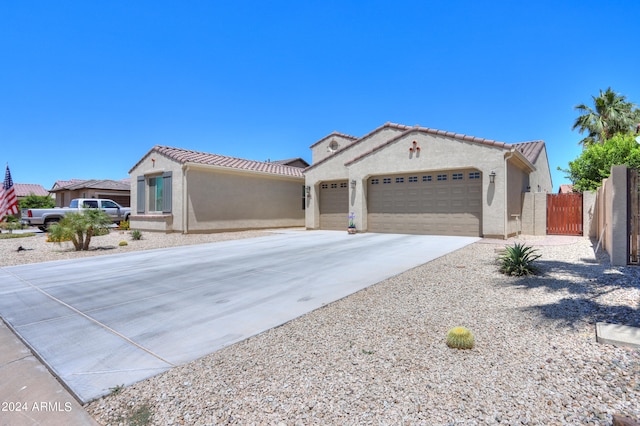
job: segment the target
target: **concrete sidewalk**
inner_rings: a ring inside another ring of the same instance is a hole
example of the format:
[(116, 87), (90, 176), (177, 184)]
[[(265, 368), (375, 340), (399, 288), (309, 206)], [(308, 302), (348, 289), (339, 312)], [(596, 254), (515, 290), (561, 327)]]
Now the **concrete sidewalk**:
[(93, 419), (58, 381), (4, 323), (0, 320), (0, 375), (2, 386), (0, 386), (0, 401), (1, 405), (0, 425), (15, 426), (42, 425), (58, 426), (77, 425), (98, 425)]

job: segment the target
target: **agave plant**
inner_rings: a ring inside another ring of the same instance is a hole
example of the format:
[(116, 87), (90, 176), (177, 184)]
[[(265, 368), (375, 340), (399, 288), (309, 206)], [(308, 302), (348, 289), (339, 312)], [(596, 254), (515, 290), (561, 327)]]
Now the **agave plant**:
[(536, 250), (529, 246), (523, 244), (515, 243), (514, 246), (509, 246), (505, 247), (505, 251), (498, 259), (500, 263), (500, 271), (505, 274), (515, 276), (522, 276), (536, 274), (537, 269), (531, 264), (536, 260), (542, 256)]

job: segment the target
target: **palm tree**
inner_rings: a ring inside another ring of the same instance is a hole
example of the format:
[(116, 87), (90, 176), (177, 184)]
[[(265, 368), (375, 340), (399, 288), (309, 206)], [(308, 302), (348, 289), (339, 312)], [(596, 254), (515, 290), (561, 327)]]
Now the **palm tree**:
[(65, 215), (60, 222), (52, 225), (49, 229), (49, 240), (60, 243), (64, 241), (72, 241), (76, 251), (89, 250), (90, 243), (93, 236), (104, 235), (107, 233), (112, 222), (110, 217), (103, 211), (96, 209), (88, 209), (82, 212), (72, 212)]
[(619, 133), (626, 133), (635, 130), (636, 126), (640, 120), (640, 110), (637, 109), (635, 104), (626, 101), (626, 97), (615, 92), (609, 87), (604, 93), (601, 89), (598, 97), (592, 96), (595, 109), (583, 104), (578, 105), (574, 108), (582, 113), (575, 121), (572, 130), (578, 129), (580, 134), (587, 132), (588, 136), (582, 139), (579, 143), (586, 146), (596, 143), (602, 144), (607, 140)]

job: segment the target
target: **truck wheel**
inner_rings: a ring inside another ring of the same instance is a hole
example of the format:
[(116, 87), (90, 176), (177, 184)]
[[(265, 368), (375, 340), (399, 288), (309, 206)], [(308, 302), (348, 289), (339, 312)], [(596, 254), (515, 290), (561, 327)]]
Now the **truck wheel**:
[(55, 223), (57, 223), (61, 220), (56, 218), (57, 219), (50, 219), (46, 221), (45, 222), (45, 230), (47, 230), (48, 231), (51, 225)]

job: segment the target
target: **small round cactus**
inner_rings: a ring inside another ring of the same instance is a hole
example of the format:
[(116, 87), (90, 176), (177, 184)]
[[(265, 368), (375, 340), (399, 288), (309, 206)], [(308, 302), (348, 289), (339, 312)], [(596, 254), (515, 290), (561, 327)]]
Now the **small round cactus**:
[(119, 242), (119, 246), (126, 246), (129, 244), (124, 240), (123, 240)]
[(459, 326), (453, 328), (447, 333), (446, 342), (449, 347), (459, 349), (469, 349), (473, 348), (474, 344), (474, 337), (471, 331), (464, 327)]

